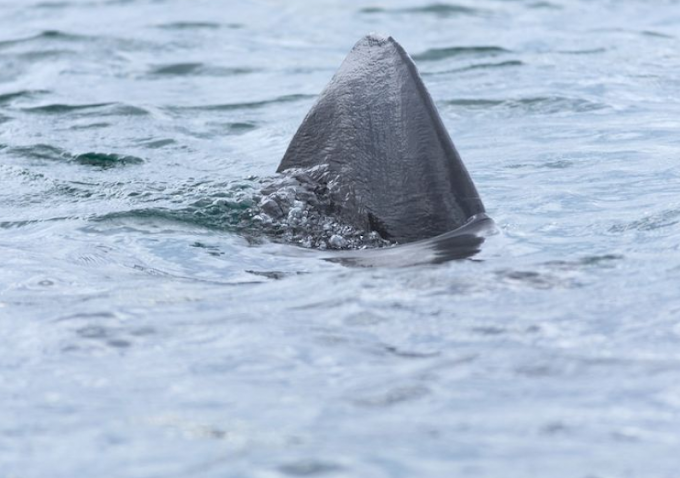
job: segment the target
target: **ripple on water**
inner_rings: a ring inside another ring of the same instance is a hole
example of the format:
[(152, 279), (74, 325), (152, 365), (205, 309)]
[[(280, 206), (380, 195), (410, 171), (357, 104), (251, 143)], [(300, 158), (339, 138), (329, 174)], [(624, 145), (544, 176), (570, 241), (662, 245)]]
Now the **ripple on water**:
[(149, 73), (152, 76), (189, 76), (193, 75), (198, 76), (232, 76), (243, 75), (255, 72), (255, 69), (242, 67), (227, 67), (207, 65), (203, 63), (197, 62), (195, 63), (177, 63), (161, 65), (152, 68)]
[(446, 3), (433, 3), (427, 5), (416, 7), (398, 8), (392, 9), (379, 6), (362, 8), (358, 12), (365, 14), (389, 13), (396, 14), (427, 14), (439, 17), (449, 17), (471, 15), (481, 15), (485, 10), (462, 5)]
[(105, 153), (89, 152), (72, 156), (71, 161), (80, 164), (100, 167), (106, 169), (114, 167), (129, 165), (142, 164), (145, 160), (134, 156), (114, 154), (115, 153)]
[(673, 39), (677, 38), (672, 35), (659, 32), (655, 31), (646, 30), (641, 32), (640, 31), (641, 35), (650, 37), (666, 39)]
[(566, 289), (582, 287), (582, 283), (574, 277), (530, 270), (498, 270), (496, 273), (497, 278), (510, 287), (514, 285), (528, 287), (536, 289), (545, 290), (559, 288)]
[(587, 55), (603, 53), (607, 52), (607, 48), (592, 48), (594, 49), (571, 50), (562, 50), (555, 52), (560, 54), (575, 55)]
[(157, 28), (171, 30), (190, 30), (203, 29), (214, 30), (222, 28), (233, 29), (238, 29), (243, 28), (244, 25), (240, 23), (221, 23), (205, 21), (186, 21), (184, 22), (174, 22), (161, 24), (157, 25)]
[(530, 97), (515, 99), (500, 100), (492, 99), (456, 99), (443, 102), (445, 105), (465, 108), (473, 110), (477, 109), (492, 110), (521, 110), (522, 113), (543, 114), (553, 114), (571, 112), (586, 112), (607, 109), (609, 105), (594, 102), (580, 98), (573, 98), (557, 96), (552, 96), (548, 97)]
[(451, 73), (461, 73), (465, 71), (483, 70), (487, 70), (495, 68), (509, 68), (515, 66), (523, 66), (524, 62), (517, 60), (510, 60), (506, 61), (502, 61), (497, 63), (479, 63), (459, 68), (453, 68), (449, 70), (437, 71), (427, 71), (419, 73), (423, 76), (428, 76), (445, 75)]
[(68, 33), (55, 30), (47, 30), (30, 37), (0, 41), (0, 49), (22, 44), (47, 41), (54, 42), (72, 42), (87, 41), (91, 38), (83, 35)]
[(227, 111), (245, 109), (256, 109), (265, 107), (269, 105), (280, 104), (300, 101), (315, 98), (317, 95), (295, 94), (291, 94), (278, 97), (273, 99), (250, 102), (209, 105), (189, 106), (170, 106), (165, 109), (176, 112), (189, 111)]
[(13, 147), (8, 149), (9, 153), (25, 158), (56, 161), (61, 161), (78, 164), (98, 167), (102, 169), (108, 169), (114, 167), (141, 164), (145, 162), (140, 158), (133, 156), (110, 153), (87, 152), (80, 154), (73, 154), (55, 146), (44, 144), (38, 144), (30, 146)]
[(236, 202), (223, 202), (219, 207), (215, 205), (203, 208), (199, 207), (190, 207), (178, 209), (160, 208), (142, 208), (105, 214), (91, 218), (92, 221), (101, 222), (120, 222), (133, 224), (138, 221), (144, 222), (175, 223), (221, 231), (238, 232), (242, 229), (246, 229), (250, 222), (247, 212), (244, 207)]
[(583, 269), (584, 267), (593, 268), (601, 268), (606, 269), (615, 268), (625, 257), (621, 254), (609, 254), (586, 256), (574, 261), (559, 260), (549, 261), (543, 264), (546, 266), (554, 269), (570, 271)]
[(135, 325), (131, 326), (126, 325), (124, 316), (117, 313), (107, 312), (89, 312), (87, 313), (78, 313), (57, 318), (53, 321), (62, 327), (68, 334), (65, 338), (65, 343), (61, 350), (65, 352), (74, 352), (87, 353), (110, 349), (115, 350), (126, 349), (138, 343), (145, 341), (149, 337), (156, 334), (156, 330), (151, 327)]
[(326, 461), (315, 460), (303, 460), (289, 463), (279, 466), (279, 470), (284, 474), (291, 476), (312, 476), (336, 473), (344, 471), (342, 466), (332, 462)]
[(23, 111), (36, 113), (55, 114), (59, 114), (82, 110), (97, 109), (111, 105), (113, 103), (93, 103), (91, 104), (81, 104), (77, 105), (61, 104), (49, 104), (38, 106), (23, 108)]
[(423, 62), (434, 61), (438, 61), (449, 58), (470, 57), (481, 57), (496, 56), (512, 52), (502, 47), (494, 46), (462, 46), (456, 47), (433, 48), (412, 56), (413, 60)]
[(236, 135), (246, 133), (258, 128), (254, 122), (230, 122), (228, 123), (222, 123), (218, 125), (226, 129), (228, 133)]
[(105, 102), (107, 103), (75, 104), (62, 104), (58, 103), (29, 107), (21, 108), (21, 111), (38, 114), (52, 114), (56, 115), (65, 114), (76, 114), (80, 116), (142, 116), (151, 114), (146, 109), (136, 106), (120, 103)]
[(563, 7), (554, 3), (544, 1), (540, 1), (538, 2), (534, 2), (527, 5), (527, 8), (532, 9), (538, 9), (557, 10), (561, 10)]
[(150, 149), (158, 149), (175, 144), (176, 144), (176, 141), (168, 138), (169, 139), (159, 139), (155, 140), (155, 139), (141, 141), (139, 144), (144, 147)]
[(34, 98), (41, 95), (47, 94), (50, 92), (47, 90), (22, 90), (18, 91), (0, 94), (0, 105), (5, 104), (11, 104), (14, 100), (26, 98)]
[(430, 389), (424, 385), (416, 384), (402, 384), (404, 385), (390, 386), (373, 390), (361, 391), (355, 393), (351, 400), (355, 405), (370, 408), (384, 408), (398, 405), (404, 403), (421, 399), (432, 393)]
[(680, 221), (680, 209), (669, 209), (650, 215), (638, 220), (629, 223), (614, 225), (608, 230), (613, 233), (621, 233), (633, 230), (646, 232), (677, 225)]
[(69, 57), (74, 57), (78, 55), (77, 51), (66, 49), (59, 49), (51, 48), (35, 51), (29, 51), (16, 54), (15, 57), (23, 61), (29, 61), (33, 62), (40, 61), (46, 59)]
[(111, 126), (111, 123), (101, 122), (94, 122), (96, 123), (80, 124), (74, 125), (70, 127), (69, 128), (69, 129), (77, 131), (78, 130), (83, 130), (94, 129), (105, 128)]
[(506, 68), (511, 67), (522, 66), (525, 64), (521, 61), (517, 60), (511, 60), (507, 61), (493, 63), (483, 63), (475, 64), (464, 67), (447, 70), (443, 71), (427, 72), (422, 72), (421, 75), (424, 76), (432, 76), (453, 73), (458, 73), (467, 71), (480, 70), (492, 69), (497, 68)]
[(71, 6), (71, 2), (62, 2), (57, 1), (53, 2), (41, 2), (34, 5), (34, 8), (39, 9), (58, 9), (65, 8)]

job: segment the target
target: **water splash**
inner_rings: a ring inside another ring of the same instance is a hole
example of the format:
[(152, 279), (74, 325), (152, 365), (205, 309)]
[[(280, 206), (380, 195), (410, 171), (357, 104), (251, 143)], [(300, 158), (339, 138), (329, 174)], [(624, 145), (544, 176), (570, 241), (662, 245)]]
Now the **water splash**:
[[(226, 231), (239, 234), (252, 242), (258, 242), (264, 237), (274, 241), (297, 245), (305, 248), (347, 250), (384, 247), (395, 244), (384, 239), (375, 231), (360, 230), (337, 219), (336, 215), (338, 208), (331, 198), (333, 185), (328, 183), (325, 168), (317, 167), (308, 170), (290, 170), (276, 176), (258, 179), (241, 180), (225, 184), (194, 185), (188, 184), (175, 191), (163, 190), (156, 194), (131, 192), (127, 196), (136, 200), (140, 207), (131, 210), (115, 212), (92, 217), (95, 221), (122, 220), (156, 220), (178, 222), (208, 229)], [(176, 208), (147, 206), (170, 196), (191, 198), (190, 191), (204, 185), (204, 190), (194, 193), (194, 200), (189, 204)]]

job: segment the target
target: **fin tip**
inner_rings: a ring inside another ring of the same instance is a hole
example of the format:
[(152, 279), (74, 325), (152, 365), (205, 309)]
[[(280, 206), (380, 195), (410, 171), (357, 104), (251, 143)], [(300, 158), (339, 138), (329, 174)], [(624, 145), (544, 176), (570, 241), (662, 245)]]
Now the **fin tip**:
[(376, 45), (378, 46), (382, 46), (388, 43), (397, 43), (392, 36), (374, 32), (371, 32), (363, 37), (358, 43), (367, 43), (372, 46)]

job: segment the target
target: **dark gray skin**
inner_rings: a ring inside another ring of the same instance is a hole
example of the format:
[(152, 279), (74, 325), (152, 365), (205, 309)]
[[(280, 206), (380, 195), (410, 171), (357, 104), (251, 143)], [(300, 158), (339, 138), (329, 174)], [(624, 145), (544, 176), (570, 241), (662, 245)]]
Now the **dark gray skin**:
[(490, 222), (478, 193), (448, 134), (414, 63), (402, 47), (391, 37), (368, 35), (356, 44), (304, 120), (290, 144), (277, 170), (282, 172), (292, 168), (310, 168), (321, 165), (339, 218), (357, 228), (377, 231), (386, 239), (403, 243), (434, 237), (454, 230), (479, 218)]

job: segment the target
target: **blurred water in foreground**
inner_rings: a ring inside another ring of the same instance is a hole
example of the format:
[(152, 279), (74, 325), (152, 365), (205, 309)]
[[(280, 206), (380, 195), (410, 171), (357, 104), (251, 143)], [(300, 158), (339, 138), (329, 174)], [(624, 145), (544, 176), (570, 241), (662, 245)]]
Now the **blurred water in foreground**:
[[(411, 1), (304, 1), (134, 0), (0, 1), (0, 5), (0, 475), (5, 478), (135, 477), (546, 477), (559, 478), (678, 477), (680, 436), (680, 184), (678, 120), (680, 113), (679, 1), (492, 0), (433, 3)], [(413, 56), (489, 211), (502, 231), (475, 260), (400, 269), (345, 268), (293, 248), (243, 234), (236, 218), (249, 204), (253, 181), (272, 174), (299, 122), (356, 40), (372, 31), (393, 35)]]

